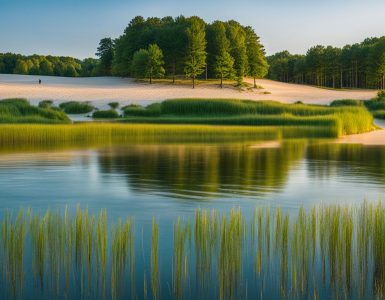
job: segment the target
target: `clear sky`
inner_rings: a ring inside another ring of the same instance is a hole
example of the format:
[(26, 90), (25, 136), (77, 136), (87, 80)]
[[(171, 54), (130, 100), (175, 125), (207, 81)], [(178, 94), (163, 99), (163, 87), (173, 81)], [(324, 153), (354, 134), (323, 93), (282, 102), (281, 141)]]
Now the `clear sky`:
[(192, 1), (174, 0), (12, 0), (0, 0), (0, 52), (14, 52), (24, 54), (40, 54), (67, 55), (82, 58), (93, 56), (99, 40), (104, 37), (118, 37), (133, 17), (140, 14), (145, 17), (154, 16), (177, 16), (182, 14), (186, 16), (197, 15), (210, 22), (216, 19), (225, 20), (234, 19), (245, 25), (253, 26), (269, 54), (286, 49), (293, 53), (305, 53), (309, 47), (318, 44), (339, 46), (359, 42), (368, 37), (385, 35), (385, 0), (223, 0), (198, 0)]

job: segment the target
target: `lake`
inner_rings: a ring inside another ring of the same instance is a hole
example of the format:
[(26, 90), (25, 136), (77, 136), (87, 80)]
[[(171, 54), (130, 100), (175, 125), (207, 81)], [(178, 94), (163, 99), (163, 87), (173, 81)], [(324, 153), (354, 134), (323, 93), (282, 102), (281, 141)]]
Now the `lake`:
[[(75, 213), (77, 203), (92, 214), (98, 214), (101, 208), (107, 210), (109, 224), (116, 223), (118, 218), (134, 217), (135, 227), (136, 270), (140, 279), (135, 282), (136, 297), (143, 298), (147, 295), (142, 283), (143, 274), (150, 273), (151, 224), (154, 216), (159, 225), (160, 278), (164, 281), (160, 284), (160, 298), (178, 298), (170, 287), (175, 279), (175, 222), (179, 216), (186, 222), (189, 218), (193, 224), (196, 209), (213, 210), (228, 215), (232, 208), (240, 208), (247, 223), (252, 219), (255, 208), (282, 209), (282, 213), (295, 217), (302, 206), (308, 212), (314, 205), (329, 204), (362, 204), (366, 198), (370, 203), (382, 200), (385, 189), (385, 147), (339, 144), (326, 140), (295, 139), (291, 140), (243, 142), (219, 144), (138, 144), (85, 147), (49, 150), (4, 150), (0, 157), (0, 211), (2, 216), (9, 210), (16, 212), (21, 207), (43, 214), (48, 209), (61, 212), (67, 207), (70, 212)], [(247, 246), (242, 266), (236, 276), (240, 276), (242, 284), (237, 285), (242, 298), (252, 298), (263, 293), (267, 297), (280, 297), (279, 290), (275, 290), (277, 279), (273, 275), (279, 273), (279, 266), (274, 263), (263, 283), (253, 284), (256, 277), (253, 271), (245, 266), (255, 264)], [(200, 279), (194, 275), (180, 294), (185, 298), (216, 298), (220, 296), (218, 283), (213, 282), (213, 289), (203, 296), (195, 286)], [(32, 299), (49, 299), (54, 295), (51, 288), (42, 288), (26, 275), (24, 297)], [(76, 297), (82, 295), (86, 298), (103, 298), (97, 293), (83, 294), (82, 288), (77, 287), (69, 295)], [(27, 250), (24, 262), (25, 274), (31, 274), (31, 251)], [(331, 297), (331, 286), (327, 285), (324, 291), (318, 291), (319, 295)], [(124, 288), (121, 297), (133, 295), (132, 289)], [(314, 295), (309, 284), (303, 295)], [(215, 273), (219, 263), (214, 263), (210, 272)], [(196, 261), (196, 253), (191, 251), (191, 261)], [(9, 291), (2, 289), (2, 296), (10, 296)], [(151, 285), (148, 278), (147, 286), (149, 296)], [(47, 261), (46, 277), (50, 270)], [(369, 283), (367, 294), (371, 296)]]

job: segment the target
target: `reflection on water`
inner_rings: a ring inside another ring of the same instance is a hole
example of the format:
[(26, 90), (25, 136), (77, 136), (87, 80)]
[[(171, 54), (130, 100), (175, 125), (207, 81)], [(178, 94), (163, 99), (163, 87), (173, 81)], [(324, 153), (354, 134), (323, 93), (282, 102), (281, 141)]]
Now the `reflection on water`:
[[(350, 216), (340, 211), (347, 223), (337, 232), (320, 230), (316, 249), (311, 239), (312, 215), (309, 209), (319, 203), (361, 203), (365, 199), (376, 201), (383, 196), (385, 185), (385, 147), (336, 144), (325, 141), (311, 141), (300, 139), (264, 143), (188, 144), (158, 144), (109, 146), (87, 149), (52, 151), (7, 152), (0, 155), (0, 216), (4, 219), (6, 209), (15, 211), (20, 207), (31, 207), (37, 212), (45, 212), (48, 208), (61, 211), (68, 205), (68, 211), (73, 214), (77, 203), (94, 214), (104, 207), (108, 213), (108, 219), (103, 215), (94, 219), (83, 214), (85, 230), (76, 232), (75, 222), (60, 240), (41, 239), (38, 229), (42, 226), (54, 236), (64, 233), (58, 223), (49, 217), (30, 221), (35, 231), (29, 233), (25, 223), (17, 223), (15, 229), (3, 228), (11, 242), (2, 250), (10, 257), (4, 268), (10, 272), (7, 285), (16, 295), (16, 277), (33, 272), (37, 282), (25, 280), (22, 293), (39, 290), (31, 299), (50, 299), (53, 294), (41, 287), (45, 274), (57, 273), (58, 266), (66, 272), (64, 258), (77, 265), (76, 250), (82, 248), (82, 268), (75, 271), (75, 289), (70, 289), (75, 296), (90, 284), (89, 279), (98, 281), (98, 289), (114, 290), (117, 299), (121, 286), (129, 288), (124, 292), (142, 297), (153, 295), (176, 298), (183, 296), (192, 297), (191, 291), (215, 298), (225, 295), (256, 296), (262, 290), (273, 297), (278, 297), (295, 285), (302, 296), (313, 292), (315, 278), (308, 274), (321, 274), (328, 283), (324, 291), (333, 290), (334, 276), (344, 284), (343, 294), (350, 289), (350, 279), (355, 274), (341, 257), (346, 257), (346, 249), (339, 244), (322, 243), (321, 239), (339, 241), (333, 234), (350, 234)], [(366, 278), (367, 292), (373, 287), (381, 291), (385, 257), (374, 248), (362, 248), (369, 265), (361, 267), (371, 269), (375, 258), (374, 278)], [(19, 239), (25, 231), (32, 239), (32, 253), (26, 247), (25, 258), (33, 263), (20, 270)], [(49, 254), (52, 248), (69, 241), (65, 249), (76, 249), (68, 253), (61, 252), (62, 259)], [(77, 240), (76, 235), (86, 235), (101, 249), (90, 254), (88, 243)], [(242, 216), (232, 211), (233, 223), (220, 217), (222, 213), (228, 213), (232, 207), (241, 207)], [(100, 263), (99, 268), (112, 268), (106, 273), (98, 269), (94, 273), (88, 256)], [(271, 209), (272, 214), (254, 214), (255, 206)], [(47, 256), (39, 256), (39, 242), (48, 249)], [(116, 257), (106, 259), (106, 248), (117, 251)], [(295, 223), (287, 224), (286, 214), (297, 217)], [(106, 239), (106, 228), (112, 223), (117, 224)], [(352, 234), (363, 240), (367, 233), (356, 231)], [(132, 216), (127, 222), (118, 223), (118, 217)], [(208, 209), (201, 215), (194, 215), (197, 208)], [(53, 287), (66, 283), (49, 281), (49, 285)], [(380, 230), (377, 237), (385, 234), (385, 222)], [(301, 235), (301, 226), (305, 226), (308, 235)], [(199, 226), (188, 221), (198, 217)], [(330, 224), (318, 217), (317, 224)], [(307, 248), (297, 248), (297, 240)], [(247, 230), (247, 243), (241, 238)], [(333, 215), (325, 211), (326, 217), (332, 219)], [(332, 260), (325, 261), (322, 252)], [(361, 257), (355, 253), (352, 261)], [(280, 277), (280, 283), (275, 280), (278, 273)], [(201, 286), (195, 291), (194, 284)], [(218, 278), (215, 284), (211, 278)], [(0, 288), (0, 295), (6, 292)], [(126, 254), (119, 252), (122, 247)], [(211, 214), (212, 208), (218, 212)], [(359, 284), (352, 281), (352, 286)]]
[(60, 152), (48, 152), (4, 154), (0, 156), (0, 210), (22, 206), (43, 209), (50, 207), (61, 207), (78, 203), (86, 205), (91, 209), (107, 208), (113, 214), (131, 214), (140, 219), (149, 220), (152, 215), (174, 216), (179, 214), (190, 213), (197, 207), (218, 208), (225, 209), (234, 205), (245, 207), (253, 207), (257, 204), (267, 204), (273, 207), (297, 208), (303, 205), (308, 206), (321, 202), (333, 202), (338, 201), (359, 202), (365, 199), (376, 200), (382, 197), (385, 181), (385, 148), (338, 144), (301, 140), (292, 140), (279, 143), (270, 143), (214, 144), (210, 145), (188, 144), (140, 145), (112, 146), (86, 150), (67, 150)]

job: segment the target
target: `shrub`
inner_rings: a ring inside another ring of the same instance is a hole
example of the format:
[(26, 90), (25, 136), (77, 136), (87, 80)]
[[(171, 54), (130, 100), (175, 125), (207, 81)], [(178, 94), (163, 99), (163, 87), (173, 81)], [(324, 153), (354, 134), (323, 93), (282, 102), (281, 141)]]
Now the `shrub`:
[(120, 104), (117, 102), (110, 102), (112, 103), (108, 103), (108, 104), (111, 108), (112, 109), (117, 109), (118, 108)]
[(8, 99), (0, 101), (0, 122), (3, 123), (69, 123), (70, 121), (64, 112), (55, 110), (48, 107), (45, 108), (33, 106), (25, 99)]
[(331, 107), (348, 106), (362, 106), (363, 104), (364, 103), (360, 100), (347, 99), (344, 99), (340, 100), (334, 100), (330, 105)]
[(38, 105), (39, 108), (52, 108), (53, 104), (53, 101), (51, 100), (42, 100), (44, 101), (40, 101)]
[(154, 103), (145, 107), (137, 105), (130, 105), (123, 108), (124, 114), (124, 116), (149, 116), (147, 117), (153, 116), (151, 117), (160, 116), (161, 114), (161, 104), (159, 103)]
[(94, 106), (87, 102), (83, 102), (69, 101), (70, 102), (65, 102), (60, 104), (59, 106), (65, 113), (70, 114), (83, 114), (88, 113), (94, 110), (95, 108)]
[(373, 111), (372, 113), (375, 118), (380, 119), (385, 119), (385, 110), (376, 110), (378, 111)]
[(92, 116), (94, 118), (101, 118), (114, 119), (119, 117), (119, 115), (117, 111), (113, 109), (109, 109), (111, 110), (103, 110), (95, 111)]

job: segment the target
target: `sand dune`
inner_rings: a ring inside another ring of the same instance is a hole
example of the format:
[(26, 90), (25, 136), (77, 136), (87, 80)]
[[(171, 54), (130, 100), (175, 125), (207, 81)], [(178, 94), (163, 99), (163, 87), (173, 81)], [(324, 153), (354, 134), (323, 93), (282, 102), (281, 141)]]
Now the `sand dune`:
[[(198, 86), (195, 90), (187, 86), (174, 86), (170, 85), (137, 83), (130, 79), (111, 77), (83, 78), (72, 78), (37, 76), (0, 74), (0, 98), (21, 97), (36, 102), (46, 98), (59, 102), (70, 100), (91, 101), (101, 108), (111, 101), (118, 101), (123, 104), (136, 103), (141, 103), (145, 104), (170, 98), (188, 97), (231, 98), (262, 100), (274, 100), (285, 102), (303, 101), (309, 103), (327, 103), (333, 100), (346, 98), (353, 99), (368, 99), (374, 97), (376, 92), (371, 90), (341, 91), (323, 89), (307, 86), (277, 82), (269, 80), (258, 80), (257, 84), (263, 87), (262, 89), (247, 91), (240, 91), (230, 88), (220, 89), (216, 86)], [(42, 78), (42, 86), (37, 83), (39, 78)], [(264, 94), (267, 90), (270, 94)]]

